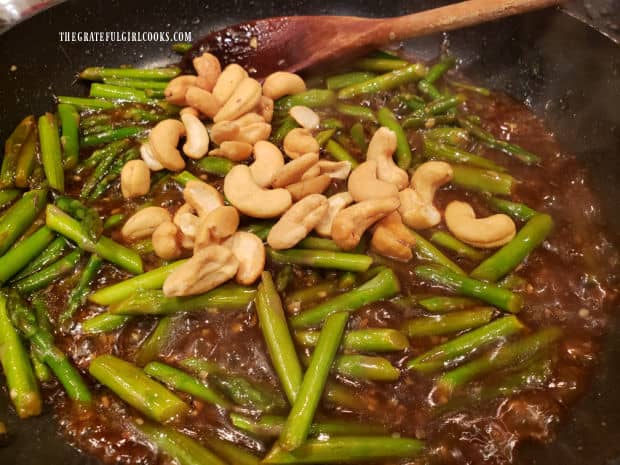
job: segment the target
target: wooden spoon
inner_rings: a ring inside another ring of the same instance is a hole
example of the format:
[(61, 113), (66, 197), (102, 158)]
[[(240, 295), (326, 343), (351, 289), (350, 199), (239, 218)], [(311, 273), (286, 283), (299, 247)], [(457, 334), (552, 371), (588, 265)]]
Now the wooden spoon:
[(263, 77), (277, 70), (288, 70), (293, 72), (343, 56), (350, 56), (386, 43), (465, 27), (558, 4), (562, 0), (471, 0), (400, 17), (375, 19), (347, 16), (288, 16), (263, 19), (237, 24), (212, 33), (203, 38), (188, 52), (187, 59), (206, 51), (213, 53), (225, 64), (236, 63), (253, 72), (256, 77)]

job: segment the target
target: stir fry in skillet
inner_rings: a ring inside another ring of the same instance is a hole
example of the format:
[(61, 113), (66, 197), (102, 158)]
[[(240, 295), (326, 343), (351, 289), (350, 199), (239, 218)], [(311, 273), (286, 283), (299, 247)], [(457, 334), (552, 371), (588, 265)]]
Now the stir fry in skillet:
[(87, 68), (79, 76), (91, 82), (89, 98), (59, 96), (55, 113), (25, 117), (8, 139), (0, 173), (0, 283), (0, 360), (13, 407), (21, 418), (40, 414), (44, 402), (52, 405), (63, 435), (76, 447), (109, 463), (249, 464), (340, 463), (511, 463), (515, 446), (524, 439), (549, 441), (564, 411), (586, 387), (606, 321), (606, 308), (615, 296), (610, 283), (618, 256), (597, 220), (598, 206), (575, 159), (563, 151), (538, 118), (507, 96), (474, 86), (454, 70), (455, 59), (445, 56), (432, 66), (378, 51), (345, 69), (306, 78), (286, 72), (273, 73), (260, 84), (238, 65), (221, 66), (208, 52), (194, 59), (192, 69)]

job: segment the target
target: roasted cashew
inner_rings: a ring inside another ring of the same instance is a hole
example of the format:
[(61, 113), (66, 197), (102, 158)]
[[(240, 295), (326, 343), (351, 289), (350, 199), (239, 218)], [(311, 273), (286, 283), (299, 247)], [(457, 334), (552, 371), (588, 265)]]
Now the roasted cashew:
[(504, 214), (495, 214), (485, 218), (476, 218), (475, 212), (469, 203), (457, 201), (452, 201), (447, 206), (444, 213), (446, 224), (451, 233), (458, 239), (473, 246), (481, 248), (493, 248), (501, 246), (507, 243), (513, 239), (516, 233), (516, 227), (514, 221), (508, 216)]
[(437, 225), (441, 220), (441, 214), (433, 204), (433, 199), (437, 189), (451, 180), (453, 175), (452, 169), (450, 165), (444, 162), (438, 161), (430, 161), (419, 166), (413, 174), (411, 184), (413, 189), (409, 188), (402, 190), (399, 194), (401, 205), (399, 209), (404, 223), (408, 226), (415, 229), (424, 229)]
[(240, 125), (233, 121), (223, 121), (213, 125), (211, 128), (211, 138), (216, 144), (221, 145), (223, 142), (228, 141), (236, 140), (238, 137), (241, 129)]
[(226, 247), (218, 245), (213, 245), (202, 249), (186, 262), (174, 270), (163, 283), (163, 292), (166, 297), (183, 296), (199, 294), (206, 292), (216, 287), (234, 277), (238, 269), (239, 263), (233, 253)]
[(147, 165), (151, 171), (159, 171), (164, 169), (164, 166), (156, 159), (148, 142), (141, 143), (140, 150), (141, 158)]
[(265, 122), (271, 123), (273, 117), (274, 107), (274, 101), (270, 98), (263, 95), (260, 100), (260, 101), (255, 110), (260, 116), (262, 116)]
[(164, 95), (167, 101), (173, 104), (184, 106), (186, 105), (186, 93), (189, 87), (196, 85), (197, 77), (192, 75), (182, 75), (171, 80), (166, 87), (164, 91)]
[(201, 114), (198, 110), (190, 106), (186, 106), (180, 110), (179, 114), (182, 116), (186, 114), (190, 114), (194, 116), (199, 118)]
[(318, 162), (319, 158), (319, 154), (315, 152), (307, 153), (285, 164), (276, 174), (272, 183), (273, 187), (284, 187), (297, 182), (300, 181), (305, 172)]
[(167, 210), (161, 207), (152, 206), (139, 210), (130, 217), (123, 226), (121, 230), (121, 233), (124, 239), (131, 240), (142, 239), (151, 236), (155, 229), (162, 223), (167, 221), (171, 221), (171, 215)]
[(413, 258), (412, 246), (415, 244), (415, 238), (411, 232), (403, 225), (402, 218), (396, 210), (385, 217), (377, 223), (371, 241), (371, 246), (374, 251), (383, 256), (396, 260), (407, 262)]
[(331, 179), (335, 179), (344, 180), (348, 178), (352, 167), (351, 162), (347, 161), (341, 161), (319, 160), (316, 166), (319, 170), (319, 174), (327, 174)]
[(353, 203), (353, 199), (348, 192), (342, 192), (331, 196), (327, 200), (328, 204), (328, 208), (326, 213), (319, 223), (316, 225), (315, 230), (320, 236), (327, 237), (331, 237), (333, 220), (339, 212), (348, 206)]
[(223, 206), (224, 202), (221, 194), (211, 185), (201, 181), (193, 180), (187, 183), (183, 191), (183, 196), (188, 205), (197, 212), (200, 217), (204, 217), (217, 208)]
[(256, 281), (264, 269), (265, 261), (265, 248), (262, 240), (252, 233), (242, 231), (238, 231), (225, 241), (223, 245), (229, 248), (238, 260), (239, 266), (235, 278), (236, 282), (242, 285), (250, 285)]
[(298, 201), (311, 194), (321, 194), (328, 188), (331, 182), (331, 178), (326, 174), (325, 175), (321, 175), (311, 178), (303, 179), (300, 181), (286, 186), (286, 188), (291, 194), (293, 201)]
[(267, 123), (263, 122), (256, 122), (242, 127), (238, 137), (238, 141), (247, 143), (253, 145), (259, 141), (264, 141), (268, 139), (272, 129), (271, 125)]
[(165, 260), (169, 260), (177, 258), (182, 254), (182, 249), (179, 240), (179, 229), (174, 223), (167, 221), (160, 224), (155, 230), (152, 235), (152, 242), (154, 251), (156, 255)]
[(187, 113), (180, 116), (185, 127), (186, 133), (186, 141), (183, 147), (184, 154), (193, 159), (201, 159), (208, 152), (209, 144), (209, 135), (205, 126), (196, 116)]
[(150, 189), (150, 171), (148, 165), (142, 160), (130, 160), (123, 166), (120, 177), (121, 181), (121, 190), (124, 198), (129, 198), (138, 197), (147, 194)]
[(243, 128), (255, 123), (265, 123), (265, 119), (261, 115), (256, 112), (249, 112), (240, 117), (233, 121), (233, 122), (237, 124), (242, 128)]
[(252, 175), (257, 184), (261, 187), (266, 187), (271, 185), (276, 174), (284, 165), (284, 158), (277, 146), (267, 141), (259, 141), (253, 146), (254, 162), (249, 167)]
[(395, 185), (400, 191), (409, 185), (409, 177), (407, 172), (397, 166), (393, 159), (393, 154), (396, 150), (397, 144), (396, 133), (385, 127), (380, 127), (374, 134), (368, 145), (367, 155), (366, 160), (374, 160), (377, 164), (377, 178), (381, 180)]
[(290, 207), (292, 202), (290, 193), (285, 189), (265, 189), (256, 183), (248, 166), (242, 164), (234, 166), (224, 179), (224, 193), (229, 202), (241, 212), (249, 216), (256, 218), (272, 218), (280, 215)]
[(306, 87), (305, 83), (301, 77), (293, 73), (283, 71), (279, 71), (271, 74), (266, 78), (263, 84), (263, 95), (275, 100), (287, 95), (292, 95), (306, 91)]
[(196, 81), (196, 85), (208, 91), (212, 90), (217, 80), (221, 73), (221, 66), (219, 60), (213, 55), (205, 51), (201, 56), (194, 58), (192, 62), (198, 76)]
[(377, 162), (370, 160), (361, 164), (351, 172), (347, 182), (348, 190), (356, 202), (377, 198), (394, 197), (398, 195), (398, 189), (395, 185), (377, 178)]
[(248, 77), (248, 73), (238, 64), (231, 64), (226, 66), (218, 78), (212, 91), (213, 96), (216, 98), (220, 105), (223, 105), (231, 96), (240, 83), (246, 78)]
[(331, 232), (332, 238), (341, 249), (346, 250), (352, 249), (358, 245), (364, 232), (376, 222), (397, 209), (400, 203), (397, 196), (391, 197), (378, 198), (362, 201), (340, 211), (335, 217), (332, 225)]
[(213, 117), (213, 121), (216, 122), (227, 120), (234, 120), (249, 112), (259, 104), (262, 93), (260, 83), (254, 79), (248, 77), (241, 82), (230, 97), (224, 104), (218, 113)]
[(234, 141), (225, 141), (216, 149), (210, 151), (208, 155), (226, 158), (232, 161), (243, 161), (249, 158), (252, 152), (252, 145), (246, 142)]
[(199, 217), (195, 214), (195, 210), (188, 204), (185, 204), (178, 209), (173, 218), (173, 223), (178, 227), (181, 234), (181, 244), (184, 249), (193, 249), (198, 228), (200, 221)]
[(201, 219), (197, 229), (194, 247), (194, 251), (214, 243), (217, 244), (234, 234), (237, 230), (239, 223), (239, 215), (235, 207), (229, 206), (223, 206), (217, 208)]
[(310, 108), (305, 106), (293, 106), (289, 111), (290, 116), (303, 128), (308, 130), (313, 129), (318, 129), (320, 122), (320, 118), (318, 114)]
[(311, 153), (319, 153), (320, 147), (318, 143), (309, 130), (302, 128), (295, 128), (288, 132), (283, 141), (283, 147), (284, 151), (290, 158), (295, 159), (304, 154)]
[(187, 90), (185, 97), (187, 104), (188, 105), (211, 119), (220, 109), (221, 105), (210, 92), (196, 86), (190, 86)]
[(267, 243), (274, 249), (287, 249), (292, 247), (307, 236), (312, 229), (319, 223), (328, 210), (328, 203), (325, 196), (318, 194), (313, 194), (304, 198), (295, 204), (287, 211), (282, 216), (271, 229), (267, 238)]
[(185, 134), (185, 127), (181, 121), (173, 119), (167, 119), (158, 123), (151, 131), (149, 135), (149, 145), (155, 159), (166, 168), (172, 171), (179, 171), (185, 168), (185, 162), (177, 148), (180, 137)]

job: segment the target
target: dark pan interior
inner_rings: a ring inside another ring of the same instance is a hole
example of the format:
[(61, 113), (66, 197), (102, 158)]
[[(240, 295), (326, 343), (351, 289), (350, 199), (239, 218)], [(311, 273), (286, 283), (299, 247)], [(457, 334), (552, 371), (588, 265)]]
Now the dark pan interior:
[[(620, 146), (620, 47), (576, 20), (555, 9), (414, 41), (406, 46), (423, 58), (433, 58), (439, 53), (441, 44), (448, 43), (452, 52), (462, 60), (466, 73), (477, 82), (507, 92), (530, 105), (532, 109), (546, 120), (561, 142), (590, 168), (592, 182), (602, 198), (610, 228), (620, 234), (620, 218), (615, 207), (620, 203), (620, 165), (616, 156)], [(59, 43), (59, 31), (193, 31), (195, 39), (209, 30), (251, 18), (291, 14), (347, 14), (371, 16), (392, 16), (430, 7), (446, 2), (401, 0), (366, 2), (335, 0), (285, 0), (260, 2), (256, 0), (188, 0), (179, 3), (166, 0), (115, 0), (79, 1), (73, 0), (40, 14), (0, 37), (1, 84), (0, 89), (0, 140), (4, 140), (19, 119), (28, 113), (39, 114), (51, 108), (51, 97), (55, 94), (81, 94), (86, 89), (74, 81), (74, 73), (85, 66), (132, 64), (146, 66), (162, 64), (175, 59), (166, 43)], [(603, 465), (620, 464), (620, 388), (620, 341), (611, 327), (603, 360), (589, 393), (567, 414), (556, 441), (549, 445), (523, 445), (517, 461), (522, 464)], [(97, 462), (76, 453), (59, 438), (50, 415), (26, 421), (19, 421), (7, 411), (6, 397), (0, 397), (0, 417), (15, 436), (9, 448), (0, 448), (0, 464), (84, 465)], [(17, 71), (8, 71), (15, 64)]]

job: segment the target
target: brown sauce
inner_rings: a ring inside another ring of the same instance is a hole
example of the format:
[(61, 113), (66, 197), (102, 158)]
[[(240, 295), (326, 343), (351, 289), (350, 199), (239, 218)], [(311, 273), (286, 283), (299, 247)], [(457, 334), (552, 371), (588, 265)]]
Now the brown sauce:
[[(552, 325), (562, 327), (564, 336), (545, 356), (550, 362), (551, 375), (543, 382), (524, 391), (485, 399), (481, 393), (503, 374), (493, 374), (473, 383), (447, 408), (437, 408), (431, 400), (434, 377), (406, 371), (406, 360), (449, 338), (415, 338), (407, 351), (385, 355), (402, 373), (395, 383), (366, 383), (335, 376), (333, 380), (356, 393), (362, 399), (357, 410), (322, 402), (319, 415), (383, 424), (390, 432), (426, 440), (428, 452), (414, 463), (479, 464), (503, 464), (511, 462), (517, 445), (524, 440), (551, 441), (556, 427), (570, 405), (588, 388), (588, 379), (597, 362), (598, 345), (607, 325), (607, 309), (616, 296), (613, 278), (619, 255), (602, 228), (600, 205), (587, 184), (585, 169), (557, 142), (541, 121), (522, 105), (499, 93), (485, 98), (469, 92), (465, 110), (480, 117), (484, 126), (498, 137), (506, 138), (543, 157), (540, 167), (528, 167), (499, 152), (474, 143), (468, 148), (502, 165), (521, 182), (511, 198), (552, 216), (556, 224), (552, 233), (516, 272), (527, 281), (524, 308), (518, 316), (531, 330)], [(188, 357), (206, 358), (283, 395), (268, 355), (253, 307), (240, 311), (201, 311), (174, 316), (172, 334), (160, 355), (160, 360), (174, 365)], [(136, 435), (131, 420), (139, 415), (114, 397), (107, 389), (92, 385), (97, 397), (91, 410), (81, 410), (65, 398), (61, 387), (51, 386), (46, 390), (48, 402), (53, 403), (62, 434), (77, 448), (108, 463), (155, 465), (169, 461)], [(91, 336), (80, 335), (79, 329), (57, 337), (58, 343), (85, 374), (90, 361), (99, 354), (112, 353), (129, 361), (157, 323), (155, 318), (137, 318), (116, 332)], [(257, 453), (265, 453), (271, 446), (233, 429), (225, 412), (181, 394), (193, 407), (189, 416), (177, 419), (173, 426), (194, 438), (209, 436), (231, 439)], [(416, 305), (406, 308), (391, 302), (378, 302), (360, 309), (349, 319), (349, 329), (369, 327), (398, 327), (408, 318), (424, 313)], [(413, 276), (412, 267), (420, 261), (415, 258), (410, 264), (390, 263), (398, 273), (404, 294), (446, 294), (441, 289), (427, 285)], [(441, 209), (452, 199), (467, 199), (481, 216), (493, 213), (478, 194), (447, 187), (437, 194), (436, 203)], [(158, 187), (150, 200), (174, 210), (182, 203), (180, 189), (172, 180)], [(140, 203), (118, 200), (118, 191), (96, 204), (103, 217), (119, 212), (131, 213)], [(61, 312), (71, 285), (68, 279), (46, 290), (53, 320)], [(99, 272), (95, 289), (128, 277), (108, 264)], [(296, 277), (288, 292), (309, 284), (311, 280), (301, 269), (295, 269)], [(101, 312), (102, 308), (88, 303), (75, 318), (80, 321)], [(380, 93), (367, 101), (375, 108), (389, 101), (389, 94)], [(421, 138), (416, 131), (408, 132), (414, 153), (421, 151)], [(448, 256), (469, 272), (475, 264), (446, 252)], [(148, 269), (162, 264), (150, 253), (144, 257)], [(79, 179), (70, 188), (79, 188)], [(334, 184), (332, 191), (343, 188)], [(117, 230), (112, 237), (120, 240)], [(354, 121), (344, 118), (347, 125)]]

